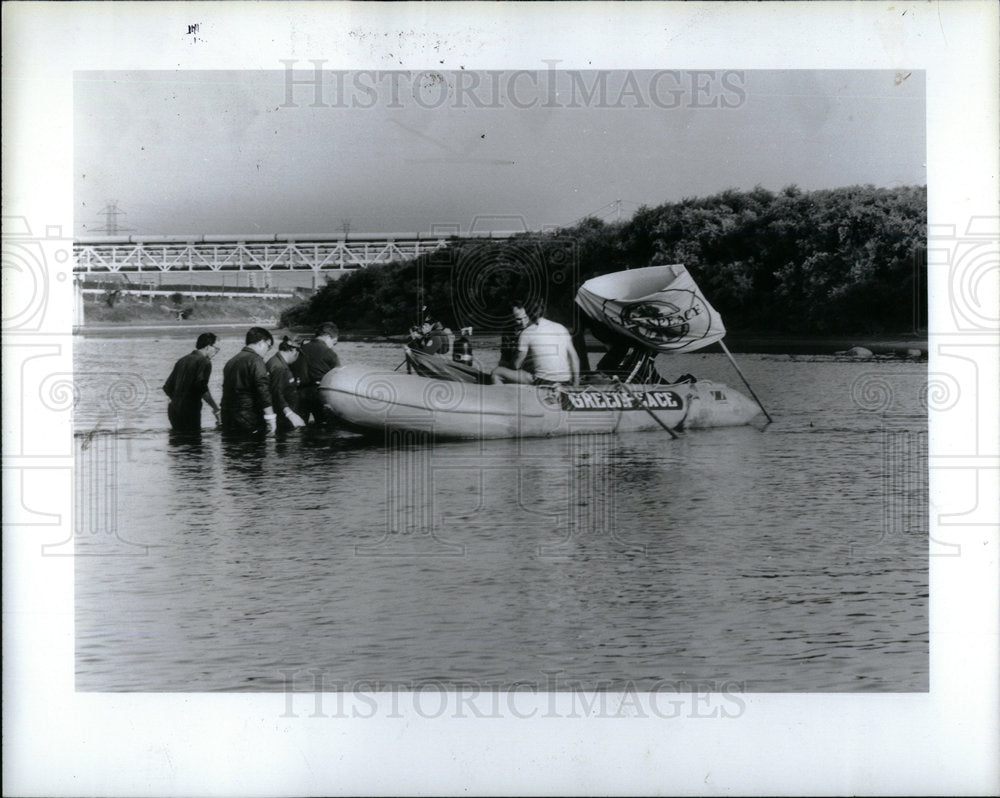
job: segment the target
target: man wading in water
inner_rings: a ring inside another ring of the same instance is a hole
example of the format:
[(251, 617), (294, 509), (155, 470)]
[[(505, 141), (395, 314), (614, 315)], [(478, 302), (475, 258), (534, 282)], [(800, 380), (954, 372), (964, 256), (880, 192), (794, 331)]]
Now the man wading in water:
[(170, 399), (168, 407), (168, 418), (173, 430), (190, 432), (201, 430), (201, 409), (203, 400), (211, 407), (218, 423), (220, 410), (211, 394), (208, 386), (212, 370), (211, 359), (219, 350), (214, 333), (206, 332), (198, 336), (195, 350), (178, 360), (163, 387), (164, 391)]
[(279, 345), (279, 351), (267, 361), (266, 366), (269, 375), (272, 401), (277, 417), (278, 429), (285, 431), (290, 429), (304, 427), (305, 423), (298, 413), (299, 405), (298, 381), (289, 367), (299, 358), (300, 349), (286, 337)]
[(318, 386), (324, 375), (341, 364), (334, 348), (338, 340), (339, 330), (334, 323), (328, 322), (319, 325), (312, 340), (302, 346), (299, 358), (292, 365), (292, 370), (299, 381), (299, 395), (302, 418), (307, 422), (311, 414), (317, 424), (322, 424), (324, 417), (324, 407)]
[(221, 407), (223, 429), (228, 432), (250, 434), (263, 432), (265, 428), (270, 434), (276, 431), (276, 416), (273, 409), (268, 373), (263, 356), (273, 347), (273, 338), (265, 328), (253, 327), (247, 333), (245, 338), (246, 346), (226, 363), (223, 372), (223, 387)]

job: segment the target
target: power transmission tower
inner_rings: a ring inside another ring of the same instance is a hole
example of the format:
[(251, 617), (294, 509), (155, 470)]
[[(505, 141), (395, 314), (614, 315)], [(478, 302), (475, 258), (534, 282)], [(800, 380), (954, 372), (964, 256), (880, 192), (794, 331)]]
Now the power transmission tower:
[(118, 217), (127, 215), (124, 211), (120, 210), (117, 205), (117, 200), (110, 200), (103, 210), (98, 213), (106, 217), (106, 221), (103, 227), (94, 228), (91, 232), (104, 233), (111, 236), (118, 235), (123, 232), (133, 232), (134, 228), (125, 227), (119, 224)]

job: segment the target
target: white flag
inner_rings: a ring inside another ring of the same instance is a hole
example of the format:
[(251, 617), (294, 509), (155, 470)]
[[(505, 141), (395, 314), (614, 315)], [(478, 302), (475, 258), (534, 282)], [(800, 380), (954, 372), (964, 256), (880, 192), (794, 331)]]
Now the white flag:
[(705, 298), (684, 265), (663, 265), (614, 273), (587, 280), (578, 291), (575, 301), (595, 320), (649, 348), (674, 353), (697, 350), (722, 339), (726, 331), (720, 316)]

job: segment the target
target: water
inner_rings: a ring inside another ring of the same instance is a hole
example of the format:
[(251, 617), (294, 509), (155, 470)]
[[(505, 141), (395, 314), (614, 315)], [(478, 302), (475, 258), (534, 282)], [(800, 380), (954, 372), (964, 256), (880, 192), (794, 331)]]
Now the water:
[[(259, 443), (226, 441), (209, 429), (195, 442), (170, 436), (160, 384), (190, 343), (177, 338), (85, 339), (76, 341), (78, 464), (76, 592), (77, 689), (107, 691), (204, 691), (313, 689), (319, 673), (324, 688), (471, 683), (498, 690), (520, 682), (547, 688), (654, 689), (661, 681), (717, 687), (735, 682), (746, 691), (917, 691), (928, 689), (926, 364), (900, 362), (846, 363), (826, 359), (740, 355), (739, 363), (776, 421), (770, 426), (688, 432), (675, 442), (664, 433), (468, 443), (372, 442), (345, 433), (310, 430)], [(738, 386), (739, 379), (722, 355), (691, 354), (660, 364), (666, 374), (689, 372)], [(395, 345), (340, 344), (341, 360), (392, 369), (402, 359)], [(222, 364), (239, 346), (225, 340), (213, 374), (212, 391), (220, 397)]]

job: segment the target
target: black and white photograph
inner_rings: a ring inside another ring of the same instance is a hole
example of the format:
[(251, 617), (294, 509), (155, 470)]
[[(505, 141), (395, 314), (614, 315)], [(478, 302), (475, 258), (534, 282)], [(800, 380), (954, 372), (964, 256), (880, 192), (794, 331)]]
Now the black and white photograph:
[[(4, 189), (5, 756), (12, 795), (510, 793), (990, 794), (997, 786), (998, 237), (995, 66), (986, 43), (998, 33), (987, 2), (946, 6), (815, 3), (718, 3), (76, 4), (60, 22), (42, 3), (14, 9), (21, 38), (5, 38), (4, 84), (26, 120), (4, 121), (5, 159), (25, 158)], [(56, 768), (39, 770), (35, 752), (63, 706)], [(62, 46), (48, 66), (27, 45), (51, 34)], [(960, 89), (947, 82), (984, 64), (987, 71)]]
[[(928, 682), (927, 474), (924, 75), (886, 71), (574, 71), (335, 72), (305, 62), (272, 72), (78, 73), (74, 89), (75, 271), (83, 318), (73, 355), (78, 400), (74, 431), (86, 448), (76, 482), (88, 536), (76, 538), (76, 689), (184, 691), (455, 687), (732, 691), (926, 691)], [(112, 491), (122, 498), (111, 518), (92, 500)]]

